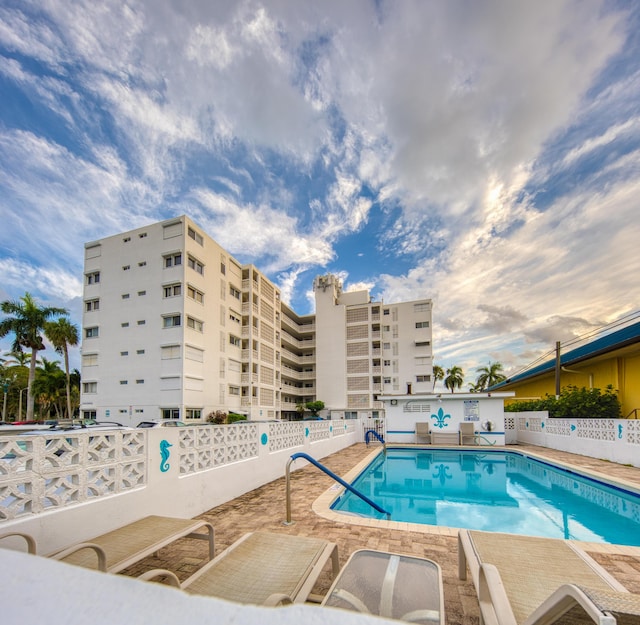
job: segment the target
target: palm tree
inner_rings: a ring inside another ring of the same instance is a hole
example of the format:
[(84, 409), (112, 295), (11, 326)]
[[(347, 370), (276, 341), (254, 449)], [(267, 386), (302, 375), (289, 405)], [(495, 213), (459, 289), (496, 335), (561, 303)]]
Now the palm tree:
[(433, 385), (432, 390), (435, 390), (435, 386), (437, 382), (437, 381), (442, 380), (444, 379), (445, 375), (444, 369), (441, 367), (437, 365), (433, 365), (433, 370), (432, 368), (433, 376)]
[(444, 380), (444, 384), (446, 388), (450, 389), (453, 394), (455, 388), (460, 388), (464, 381), (464, 373), (462, 369), (458, 366), (454, 366), (447, 369), (446, 372), (446, 377)]
[(64, 356), (64, 360), (66, 380), (67, 418), (72, 418), (71, 399), (70, 376), (68, 346), (77, 346), (79, 339), (78, 328), (65, 317), (53, 321), (47, 322), (44, 327), (45, 335), (55, 348), (56, 352)]
[(46, 349), (40, 334), (46, 322), (55, 317), (68, 314), (66, 309), (54, 307), (40, 307), (28, 291), (19, 301), (5, 301), (0, 304), (0, 309), (6, 316), (0, 323), (0, 339), (12, 332), (15, 336), (12, 348), (13, 352), (22, 352), (23, 348), (31, 349), (31, 355), (27, 391), (27, 420), (32, 420), (34, 412), (34, 398), (32, 390), (35, 374), (36, 364), (38, 351)]
[(480, 374), (477, 378), (475, 388), (480, 392), (496, 384), (505, 380), (506, 376), (502, 373), (503, 365), (498, 362), (489, 363), (489, 366), (481, 367), (475, 371)]
[(58, 419), (62, 418), (64, 411), (64, 403), (65, 373), (61, 370), (59, 361), (51, 361), (43, 357), (41, 366), (37, 368), (35, 381), (33, 386), (35, 402), (40, 407), (40, 416), (45, 418), (50, 417), (52, 408), (55, 410), (55, 415)]

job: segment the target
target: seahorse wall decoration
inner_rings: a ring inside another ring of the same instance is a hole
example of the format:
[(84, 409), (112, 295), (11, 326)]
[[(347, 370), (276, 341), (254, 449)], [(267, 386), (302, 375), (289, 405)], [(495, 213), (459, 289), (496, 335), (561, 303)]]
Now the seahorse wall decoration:
[(160, 468), (161, 472), (167, 472), (170, 468), (170, 464), (169, 466), (168, 461), (170, 454), (169, 447), (173, 446), (166, 440), (162, 440), (160, 443), (160, 450), (162, 461), (161, 459)]

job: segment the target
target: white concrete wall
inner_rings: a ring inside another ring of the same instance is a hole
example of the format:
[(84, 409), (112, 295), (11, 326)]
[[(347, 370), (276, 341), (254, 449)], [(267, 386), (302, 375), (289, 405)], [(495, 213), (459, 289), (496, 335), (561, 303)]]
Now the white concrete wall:
[[(567, 419), (549, 418), (547, 411), (542, 412), (504, 413), (507, 419), (513, 419), (509, 426), (515, 434), (516, 442), (536, 445), (606, 460), (613, 462), (640, 467), (640, 420), (612, 419)], [(510, 434), (508, 443), (514, 439)]]
[[(386, 440), (390, 443), (414, 443), (421, 442), (416, 435), (416, 422), (428, 422), (432, 433), (454, 435), (460, 431), (460, 423), (473, 422), (475, 426), (474, 430), (478, 436), (477, 443), (481, 445), (505, 445), (504, 411), (503, 404), (504, 397), (512, 394), (463, 393), (451, 394), (405, 395), (386, 395), (379, 398), (384, 403), (386, 415)], [(491, 422), (491, 431), (486, 425)]]
[[(54, 457), (44, 453), (44, 437), (38, 437), (42, 450), (31, 452), (32, 460), (25, 456), (22, 468), (8, 475), (0, 473), (0, 493), (5, 485), (8, 497), (0, 500), (0, 520), (7, 509), (11, 491), (18, 496), (22, 493), (36, 491), (49, 508), (32, 514), (28, 504), (14, 518), (0, 522), (0, 534), (11, 531), (26, 532), (36, 537), (39, 553), (48, 553), (108, 531), (151, 514), (190, 518), (283, 476), (288, 459), (293, 453), (304, 452), (318, 460), (362, 440), (361, 424), (356, 420), (291, 423), (257, 423), (223, 426), (204, 426), (189, 428), (160, 428), (134, 432), (146, 441), (141, 457), (130, 460), (129, 452), (117, 451), (124, 447), (121, 431), (115, 437), (111, 448), (106, 440), (102, 446), (109, 458), (121, 453), (115, 461), (99, 460), (92, 464), (91, 455), (96, 456), (96, 450), (87, 452), (88, 459), (74, 461), (75, 452)], [(117, 484), (109, 491), (82, 499), (82, 487), (75, 494), (69, 485), (86, 482), (88, 473), (99, 475), (83, 490), (96, 491), (103, 487), (106, 480), (99, 477), (122, 473), (121, 481), (127, 481), (126, 473), (147, 472), (132, 489), (120, 488)], [(43, 495), (53, 480), (58, 480), (59, 488), (53, 491), (63, 491), (56, 506)], [(91, 437), (88, 433), (61, 435), (70, 444), (78, 437)], [(169, 442), (168, 457), (162, 465), (161, 441)], [(283, 484), (282, 515), (286, 519), (286, 498)], [(299, 459), (291, 468), (298, 469), (307, 464)], [(61, 459), (61, 467), (52, 469), (50, 464)], [(26, 471), (29, 461), (40, 466)], [(85, 449), (87, 439), (75, 449)]]
[(276, 608), (269, 608), (232, 603), (220, 599), (189, 594), (166, 585), (141, 581), (124, 576), (99, 573), (53, 560), (6, 551), (2, 554), (3, 565), (0, 569), (0, 583), (5, 599), (2, 610), (3, 622), (11, 625), (33, 623), (45, 623), (52, 625), (111, 625), (115, 623), (131, 625), (191, 625), (201, 623), (214, 623), (218, 625), (317, 625), (327, 623), (338, 625), (392, 625), (399, 622), (350, 611), (299, 604)]

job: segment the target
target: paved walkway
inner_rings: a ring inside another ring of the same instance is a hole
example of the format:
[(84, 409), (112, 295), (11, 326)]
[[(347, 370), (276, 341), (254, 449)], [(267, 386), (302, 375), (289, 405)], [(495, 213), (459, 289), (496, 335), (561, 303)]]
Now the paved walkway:
[[(335, 483), (314, 467), (307, 465), (291, 474), (292, 525), (285, 526), (286, 512), (285, 479), (281, 478), (209, 511), (199, 517), (212, 523), (215, 528), (216, 554), (250, 531), (263, 530), (286, 534), (321, 537), (337, 543), (339, 547), (341, 566), (355, 549), (369, 548), (427, 557), (438, 562), (443, 572), (446, 619), (447, 625), (478, 625), (479, 613), (475, 591), (471, 581), (461, 582), (457, 575), (457, 544), (455, 532), (447, 529), (431, 528), (434, 533), (427, 531), (413, 531), (397, 524), (398, 528), (364, 526), (339, 521), (316, 514), (312, 509), (313, 503)], [(206, 556), (205, 546), (198, 541), (186, 540), (176, 543), (128, 570), (128, 574), (135, 575), (150, 568), (166, 568), (176, 572), (181, 579), (185, 579), (201, 566)], [(591, 555), (632, 592), (640, 593), (640, 548), (612, 548), (594, 546)], [(640, 469), (533, 446), (517, 446), (522, 449), (640, 486)], [(323, 464), (338, 475), (344, 476), (372, 452), (372, 447), (357, 444), (347, 449), (323, 459)], [(313, 592), (324, 593), (331, 581), (327, 572), (319, 580)]]

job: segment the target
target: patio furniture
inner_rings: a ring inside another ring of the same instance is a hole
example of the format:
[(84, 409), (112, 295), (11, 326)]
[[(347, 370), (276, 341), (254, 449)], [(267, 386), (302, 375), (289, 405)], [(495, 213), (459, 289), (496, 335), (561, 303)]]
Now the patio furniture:
[[(431, 443), (430, 423), (426, 422), (416, 422), (416, 437), (418, 440), (418, 442), (426, 442), (427, 444)], [(421, 441), (420, 439), (427, 439)]]
[[(614, 597), (620, 604), (620, 597), (632, 602), (634, 597), (614, 578), (581, 549), (568, 541), (536, 537), (467, 530), (459, 530), (459, 579), (466, 579), (468, 565), (478, 597), (481, 614), (481, 623), (488, 625), (550, 625), (568, 611), (581, 613), (576, 623), (597, 623), (613, 625), (616, 620), (596, 618), (598, 612), (607, 617), (606, 597), (613, 604)], [(601, 609), (596, 607), (598, 595), (602, 598)]]
[[(149, 516), (135, 522), (53, 553), (47, 557), (92, 569), (97, 569), (105, 572), (116, 573), (139, 561), (181, 538), (191, 538), (209, 541), (209, 561), (214, 557), (214, 529), (211, 524), (201, 520), (183, 519), (160, 516)], [(19, 533), (0, 534), (0, 539), (18, 535), (26, 541), (29, 553), (36, 553), (36, 542), (30, 535)]]
[(423, 558), (372, 550), (363, 549), (354, 552), (340, 572), (322, 602), (322, 606), (341, 608), (409, 622), (436, 625), (444, 625), (444, 610), (442, 576), (440, 567), (436, 562)]
[(253, 532), (245, 535), (190, 577), (180, 584), (174, 574), (169, 571), (158, 569), (142, 574), (140, 578), (148, 581), (165, 576), (172, 585), (180, 587), (188, 593), (216, 597), (240, 603), (262, 605), (277, 605), (283, 603), (302, 603), (308, 598), (326, 563), (332, 559), (332, 577), (336, 576), (339, 570), (339, 562), (337, 545), (322, 539), (264, 532)]
[(461, 422), (459, 432), (459, 445), (477, 445), (475, 430), (475, 426), (474, 422)]

